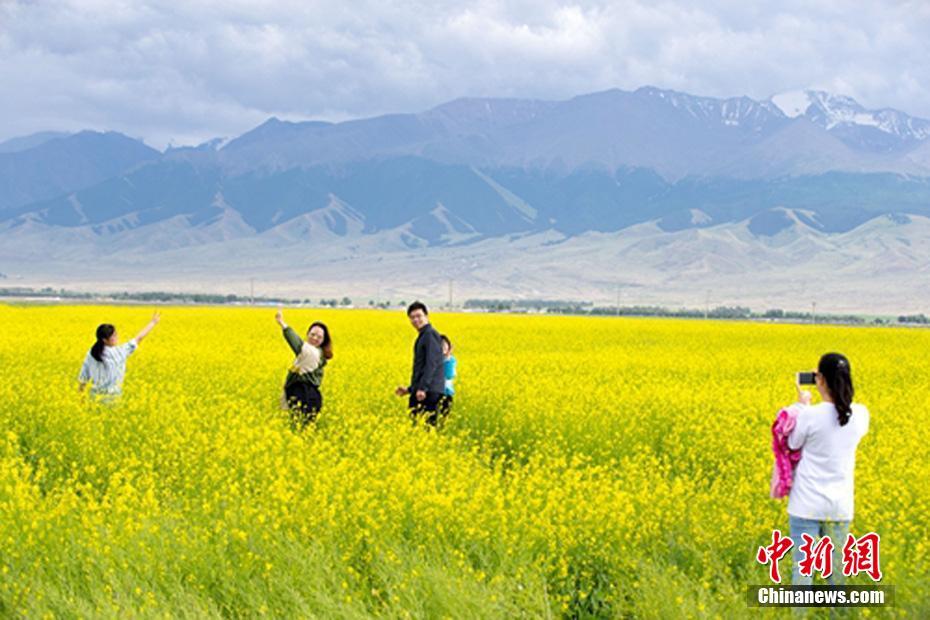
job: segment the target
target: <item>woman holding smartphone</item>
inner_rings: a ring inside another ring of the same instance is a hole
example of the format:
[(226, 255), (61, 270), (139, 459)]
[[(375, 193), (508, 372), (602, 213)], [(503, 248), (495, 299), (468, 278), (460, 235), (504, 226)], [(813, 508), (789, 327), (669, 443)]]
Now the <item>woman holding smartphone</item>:
[(811, 393), (797, 385), (800, 406), (794, 428), (788, 437), (788, 448), (802, 451), (789, 495), (788, 508), (790, 536), (794, 544), (794, 564), (791, 582), (796, 585), (811, 585), (812, 577), (800, 575), (798, 563), (803, 558), (800, 548), (805, 533), (815, 539), (829, 535), (834, 544), (834, 554), (838, 556), (847, 536), (853, 516), (855, 456), (859, 442), (868, 430), (870, 414), (865, 406), (853, 402), (854, 390), (849, 360), (839, 353), (829, 353), (821, 356), (813, 381), (823, 401), (812, 406)]

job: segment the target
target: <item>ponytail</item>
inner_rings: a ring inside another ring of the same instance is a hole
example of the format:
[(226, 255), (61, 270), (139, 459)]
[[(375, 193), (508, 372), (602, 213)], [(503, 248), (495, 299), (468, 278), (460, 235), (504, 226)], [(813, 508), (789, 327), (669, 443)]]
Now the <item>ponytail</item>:
[(104, 361), (103, 356), (105, 341), (111, 337), (116, 330), (112, 324), (101, 324), (96, 331), (96, 341), (91, 348), (90, 353), (95, 360), (102, 363)]
[(824, 379), (836, 410), (840, 426), (845, 426), (848, 422), (852, 412), (851, 406), (854, 394), (854, 390), (849, 362), (846, 357), (838, 353), (827, 353), (821, 359), (818, 366), (818, 372)]

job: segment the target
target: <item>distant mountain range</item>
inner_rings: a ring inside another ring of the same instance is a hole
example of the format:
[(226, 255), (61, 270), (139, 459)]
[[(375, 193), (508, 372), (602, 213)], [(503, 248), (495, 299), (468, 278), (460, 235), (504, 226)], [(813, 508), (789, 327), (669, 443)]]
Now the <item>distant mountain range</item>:
[[(645, 87), (632, 92), (613, 90), (557, 101), (506, 99), (460, 99), (417, 114), (396, 114), (339, 123), (283, 121), (273, 118), (241, 136), (160, 152), (117, 132), (44, 133), (0, 142), (0, 272), (53, 275), (81, 261), (105, 259), (126, 273), (158, 255), (185, 263), (221, 259), (215, 248), (247, 253), (272, 246), (309, 269), (333, 247), (349, 261), (390, 257), (392, 266), (434, 247), (436, 260), (493, 245), (526, 253), (514, 239), (593, 243), (591, 235), (628, 236), (643, 225), (680, 242), (682, 231), (741, 227), (745, 245), (785, 236), (844, 235), (879, 220), (902, 225), (930, 217), (930, 122), (893, 109), (867, 110), (851, 98), (815, 91), (784, 93), (761, 102), (746, 97), (719, 99)], [(667, 270), (688, 271), (672, 257), (684, 253), (674, 243), (665, 248)], [(900, 270), (922, 270), (926, 264), (919, 257), (895, 262)], [(523, 294), (516, 277), (497, 288)], [(533, 273), (534, 290), (545, 292), (544, 279)], [(687, 255), (699, 261), (692, 242)]]

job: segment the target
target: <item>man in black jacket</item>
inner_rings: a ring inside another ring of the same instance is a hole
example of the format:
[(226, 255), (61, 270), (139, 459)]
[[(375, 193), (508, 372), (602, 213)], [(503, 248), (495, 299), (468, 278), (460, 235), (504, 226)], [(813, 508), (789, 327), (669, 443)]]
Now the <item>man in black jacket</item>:
[(412, 417), (416, 423), (418, 417), (424, 414), (427, 423), (435, 426), (438, 418), (437, 409), (444, 392), (445, 379), (443, 365), (444, 361), (440, 335), (429, 322), (428, 309), (422, 302), (416, 301), (408, 307), (407, 314), (412, 326), (419, 332), (414, 347), (414, 356), (412, 376), (410, 386), (399, 386), (395, 392), (398, 396), (409, 395), (409, 406)]

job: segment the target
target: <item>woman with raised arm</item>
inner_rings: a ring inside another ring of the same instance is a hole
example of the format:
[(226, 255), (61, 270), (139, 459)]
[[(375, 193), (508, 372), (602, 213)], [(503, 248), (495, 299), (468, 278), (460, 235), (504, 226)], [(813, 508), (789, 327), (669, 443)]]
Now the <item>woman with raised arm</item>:
[(79, 390), (83, 391), (87, 384), (91, 384), (90, 395), (110, 402), (120, 396), (126, 371), (126, 363), (129, 356), (136, 351), (140, 343), (160, 321), (160, 312), (155, 312), (150, 321), (136, 336), (124, 344), (119, 345), (119, 334), (113, 324), (100, 324), (96, 331), (96, 340), (86, 356), (78, 378)]
[(315, 420), (323, 404), (320, 388), (322, 383), (324, 366), (333, 356), (332, 343), (327, 325), (318, 321), (311, 324), (307, 331), (305, 341), (290, 327), (285, 323), (282, 310), (278, 310), (275, 317), (283, 332), (283, 336), (296, 356), (286, 376), (282, 401), (282, 407), (290, 410), (292, 423), (297, 429), (302, 429)]
[(828, 353), (821, 357), (814, 378), (822, 402), (812, 406), (811, 393), (797, 386), (799, 402), (793, 428), (786, 439), (789, 450), (800, 450), (800, 458), (790, 489), (787, 510), (789, 516), (790, 536), (794, 544), (795, 559), (792, 580), (794, 585), (810, 585), (812, 577), (800, 575), (799, 562), (803, 556), (800, 548), (804, 543), (804, 533), (816, 540), (823, 536), (830, 536), (837, 557), (844, 545), (853, 516), (854, 498), (854, 474), (857, 446), (868, 430), (870, 415), (866, 406), (853, 402), (854, 392), (850, 363), (846, 357), (838, 353)]

